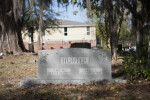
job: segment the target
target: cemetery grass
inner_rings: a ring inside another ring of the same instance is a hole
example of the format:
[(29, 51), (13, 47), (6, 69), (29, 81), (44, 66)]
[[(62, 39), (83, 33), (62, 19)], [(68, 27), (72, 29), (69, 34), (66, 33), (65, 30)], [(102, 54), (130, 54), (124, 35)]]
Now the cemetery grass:
[[(30, 77), (36, 77), (37, 75), (37, 64), (38, 60), (37, 59), (37, 55), (32, 53), (23, 53), (25, 54), (17, 55), (9, 55), (8, 57), (4, 57), (4, 59), (0, 59), (0, 100), (8, 99), (13, 100), (13, 99), (18, 100), (22, 99), (27, 100), (100, 100), (98, 99), (107, 100), (128, 100), (133, 99), (149, 100), (150, 98), (150, 82), (146, 80), (137, 80), (132, 82), (122, 83), (118, 83), (111, 81), (107, 81), (107, 80), (96, 82), (92, 82), (88, 85), (84, 84), (79, 85), (65, 84), (50, 84), (44, 85), (28, 84), (25, 86), (19, 87), (19, 82), (21, 78)], [(119, 78), (124, 79), (125, 77), (124, 71), (121, 71), (121, 60), (120, 60), (113, 62), (112, 73), (113, 71), (113, 77), (115, 78)]]

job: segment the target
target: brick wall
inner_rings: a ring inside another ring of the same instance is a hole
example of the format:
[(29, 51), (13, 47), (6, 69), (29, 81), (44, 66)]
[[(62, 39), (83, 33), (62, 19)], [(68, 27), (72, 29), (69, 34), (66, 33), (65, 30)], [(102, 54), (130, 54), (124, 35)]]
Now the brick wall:
[[(74, 43), (91, 43), (91, 47), (95, 47), (96, 45), (96, 41), (94, 40), (89, 41), (83, 40), (84, 41), (80, 40), (81, 41), (66, 41), (68, 42), (62, 41), (48, 41), (43, 44), (43, 47), (41, 43), (41, 48), (42, 46), (44, 50), (54, 49), (65, 48), (70, 48), (71, 44)], [(34, 43), (34, 52), (37, 52), (38, 50), (37, 43)], [(27, 50), (29, 50), (29, 47), (27, 42), (24, 42), (24, 44)]]

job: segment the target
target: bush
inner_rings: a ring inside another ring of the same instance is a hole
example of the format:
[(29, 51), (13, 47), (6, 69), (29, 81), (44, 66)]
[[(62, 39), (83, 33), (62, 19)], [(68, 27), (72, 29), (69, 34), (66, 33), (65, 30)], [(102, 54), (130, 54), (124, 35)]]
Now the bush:
[(131, 80), (137, 79), (140, 78), (144, 78), (150, 80), (150, 64), (147, 58), (143, 52), (144, 55), (140, 58), (139, 59), (137, 55), (134, 51), (130, 51), (130, 56), (125, 56), (124, 59), (123, 63), (123, 67), (126, 73), (128, 79)]

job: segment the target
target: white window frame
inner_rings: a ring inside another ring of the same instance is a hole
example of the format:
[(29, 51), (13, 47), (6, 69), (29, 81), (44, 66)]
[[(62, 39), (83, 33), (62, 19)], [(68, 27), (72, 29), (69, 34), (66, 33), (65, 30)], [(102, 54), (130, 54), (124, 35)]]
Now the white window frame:
[(68, 36), (67, 27), (64, 27), (64, 36)]
[(86, 27), (87, 33), (87, 35), (90, 35), (90, 26), (88, 26)]

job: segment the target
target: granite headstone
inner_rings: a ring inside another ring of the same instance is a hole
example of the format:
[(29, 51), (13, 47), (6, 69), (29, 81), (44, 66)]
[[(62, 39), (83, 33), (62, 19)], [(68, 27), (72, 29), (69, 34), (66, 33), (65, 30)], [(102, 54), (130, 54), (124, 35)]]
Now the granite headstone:
[(97, 49), (97, 50), (81, 48), (71, 48), (67, 49), (49, 50), (40, 50), (38, 53), (38, 79), (43, 80), (47, 81), (45, 82), (56, 83), (74, 83), (78, 84), (87, 83), (91, 81), (96, 81), (104, 79), (111, 79), (111, 55), (110, 51), (103, 50)]
[(50, 83), (56, 84), (58, 83), (69, 84), (67, 83), (76, 84), (81, 84), (85, 83), (87, 84), (92, 81), (97, 81), (105, 79), (110, 80), (111, 80), (112, 76), (111, 71), (111, 55), (110, 51), (99, 49), (95, 49), (77, 48), (65, 48), (67, 49), (63, 49), (43, 50), (39, 50), (38, 53), (38, 77), (36, 78), (27, 78), (21, 79), (20, 85), (22, 86), (23, 85), (27, 83), (34, 83), (38, 84), (43, 83), (45, 84)]

